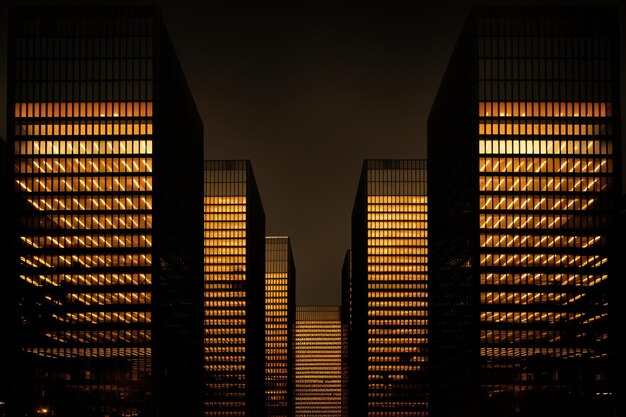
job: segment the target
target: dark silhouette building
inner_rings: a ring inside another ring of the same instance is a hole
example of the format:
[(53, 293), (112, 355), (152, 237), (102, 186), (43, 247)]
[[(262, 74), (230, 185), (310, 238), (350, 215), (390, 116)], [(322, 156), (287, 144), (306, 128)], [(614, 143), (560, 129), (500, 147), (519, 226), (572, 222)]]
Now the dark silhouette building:
[(351, 278), (351, 317), (348, 335), (348, 394), (350, 416), (428, 416), (428, 406), (426, 370), (428, 365), (427, 346), (428, 337), (427, 272), (427, 229), (426, 160), (365, 160), (352, 213), (352, 229), (351, 274), (345, 272), (348, 267), (344, 265), (344, 280)]
[(610, 306), (619, 300), (611, 297), (618, 260), (612, 257), (613, 238), (608, 231), (615, 226), (621, 188), (621, 132), (619, 88), (618, 8), (609, 6), (490, 6), (473, 8), (465, 24), (442, 81), (428, 121), (429, 200), (430, 340), (433, 383), (432, 416), (612, 416), (614, 394), (611, 375), (611, 354), (614, 335), (609, 333)]
[[(8, 194), (6, 152), (6, 142), (0, 136), (0, 271), (8, 272), (8, 259), (9, 243), (11, 234), (9, 226), (8, 207)], [(10, 343), (6, 341), (7, 337), (0, 344), (0, 417), (6, 417), (7, 412), (6, 408), (8, 400), (11, 396), (10, 391), (12, 384), (9, 376), (10, 372), (12, 356)], [(14, 325), (10, 307), (12, 303), (8, 283), (8, 277), (3, 275), (0, 279), (0, 332), (5, 335), (12, 334)]]
[(295, 327), (295, 290), (296, 270), (289, 237), (281, 236), (268, 236), (265, 240), (265, 359), (266, 407), (268, 416), (285, 417), (292, 417), (294, 413), (294, 369), (295, 355), (294, 351)]
[(342, 335), (340, 313), (340, 308), (333, 306), (298, 306), (296, 312), (295, 353), (295, 415), (300, 417), (317, 416), (342, 416)]
[(204, 416), (254, 417), (265, 416), (265, 262), (265, 216), (250, 161), (242, 160), (227, 161), (205, 161), (204, 182)]
[(201, 408), (202, 173), (203, 138), (201, 122), (161, 16), (155, 7), (35, 7), (17, 7), (10, 10), (8, 48), (8, 131), (9, 165), (12, 169), (12, 260), (8, 277), (13, 303), (9, 308), (17, 317), (11, 339), (13, 367), (10, 415), (100, 416), (131, 415), (142, 416), (199, 415)]

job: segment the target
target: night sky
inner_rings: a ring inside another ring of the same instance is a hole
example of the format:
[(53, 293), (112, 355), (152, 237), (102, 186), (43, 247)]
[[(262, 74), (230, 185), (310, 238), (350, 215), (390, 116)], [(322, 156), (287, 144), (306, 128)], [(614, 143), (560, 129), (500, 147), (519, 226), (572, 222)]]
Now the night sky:
[[(412, 7), (379, 5), (321, 3), (316, 1), (298, 2), (298, 6), (273, 2), (253, 8), (207, 2), (202, 8), (183, 0), (158, 1), (203, 121), (206, 159), (251, 159), (265, 210), (267, 235), (291, 235), (297, 270), (297, 304), (340, 304), (340, 274), (344, 253), (350, 246), (350, 218), (362, 162), (366, 158), (426, 158), (426, 121), (440, 81), (471, 2), (439, 0), (428, 6), (413, 2)], [(5, 107), (6, 61), (6, 5), (0, 5), (0, 136), (6, 138)], [(13, 1), (12, 4), (127, 4), (119, 1), (42, 2)], [(626, 67), (624, 50), (626, 28), (625, 7), (621, 8), (622, 80)], [(553, 3), (585, 3), (571, 0)]]

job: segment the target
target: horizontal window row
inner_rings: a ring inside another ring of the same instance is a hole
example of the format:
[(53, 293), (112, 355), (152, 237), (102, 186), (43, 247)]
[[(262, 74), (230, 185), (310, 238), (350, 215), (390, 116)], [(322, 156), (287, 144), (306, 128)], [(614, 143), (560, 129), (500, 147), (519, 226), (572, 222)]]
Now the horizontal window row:
[(416, 290), (427, 290), (427, 281), (428, 277), (426, 273), (421, 274), (414, 274), (411, 276), (399, 276), (394, 275), (386, 277), (381, 277), (374, 274), (369, 274), (367, 287), (368, 291), (378, 290), (391, 291)]
[(562, 334), (560, 331), (548, 330), (527, 330), (523, 329), (511, 330), (493, 330), (480, 330), (480, 338), (481, 344), (506, 343), (534, 342), (553, 343), (558, 343), (562, 342)]
[(107, 324), (122, 323), (126, 324), (139, 323), (151, 323), (151, 312), (147, 311), (141, 312), (132, 311), (134, 312), (104, 312), (85, 312), (67, 313), (64, 315), (60, 316), (53, 314), (54, 318), (64, 323), (70, 323)]
[(425, 337), (389, 337), (391, 338), (381, 337), (378, 338), (374, 337), (368, 337), (367, 343), (370, 345), (385, 345), (422, 344), (427, 344), (429, 340)]
[[(510, 55), (506, 58), (478, 59), (478, 79), (521, 80), (556, 80), (560, 81), (613, 80), (613, 68), (609, 59), (578, 58), (560, 59), (554, 56), (542, 59), (535, 59), (527, 57), (520, 57), (512, 51), (508, 51)], [(590, 105), (599, 103), (586, 103)]]
[(481, 304), (510, 304), (519, 305), (542, 304), (557, 304), (564, 306), (576, 302), (580, 300), (584, 300), (587, 294), (583, 293), (547, 292), (481, 292), (480, 299)]
[[(227, 265), (219, 264), (204, 264), (204, 272), (209, 274), (208, 278), (205, 274), (205, 280), (214, 281), (246, 281), (246, 264)], [(235, 282), (233, 285), (237, 285)]]
[(213, 337), (218, 336), (229, 336), (236, 337), (240, 335), (246, 335), (246, 329), (242, 327), (243, 328), (238, 328), (232, 327), (234, 328), (205, 328), (205, 334)]
[(387, 239), (369, 238), (367, 241), (367, 246), (370, 248), (381, 247), (379, 248), (392, 247), (407, 247), (426, 248), (428, 243), (427, 239)]
[[(371, 276), (371, 273), (375, 274), (378, 273), (389, 273), (400, 274), (410, 272), (428, 272), (428, 267), (426, 262), (418, 265), (416, 264), (390, 264), (383, 262), (379, 264), (368, 264), (367, 269), (368, 274), (370, 274), (369, 280), (371, 281), (377, 279), (377, 278)], [(383, 281), (389, 281), (389, 276), (384, 278), (379, 278)]]
[(563, 176), (546, 177), (530, 176), (521, 175), (519, 176), (479, 176), (479, 187), (480, 191), (535, 192), (576, 192), (580, 193), (605, 191), (611, 183), (611, 179), (606, 177), (577, 177), (571, 176), (567, 177)]
[(97, 343), (147, 343), (151, 341), (151, 334), (150, 330), (98, 330), (86, 331), (56, 331), (46, 332), (45, 336), (53, 340), (63, 343), (78, 343), (82, 344)]
[(368, 291), (367, 298), (376, 298), (399, 299), (403, 298), (418, 299), (428, 299), (428, 292), (410, 292), (398, 290), (392, 290), (390, 291)]
[(479, 313), (481, 322), (490, 323), (510, 323), (515, 324), (542, 323), (557, 324), (557, 323), (573, 325), (582, 323), (589, 316), (585, 313), (581, 312), (566, 312), (544, 311), (519, 311), (511, 312), (488, 311)]
[(209, 310), (205, 310), (204, 315), (205, 319), (208, 318), (210, 319), (214, 317), (224, 317), (237, 318), (246, 316), (246, 311), (243, 309), (227, 309), (222, 307), (222, 308), (215, 309)]
[(374, 320), (372, 319), (368, 320), (368, 326), (379, 326), (384, 328), (395, 327), (424, 327), (428, 326), (428, 320), (404, 319), (398, 319), (390, 318), (392, 319), (378, 320)]
[(100, 83), (104, 82), (113, 86), (127, 84), (133, 81), (137, 83), (141, 80), (148, 83), (154, 79), (152, 59), (146, 59), (138, 57), (130, 57), (122, 59), (78, 59), (74, 57), (67, 59), (41, 59), (37, 57), (33, 59), (15, 59), (15, 70), (14, 77), (16, 84), (20, 82), (34, 84), (38, 83), (57, 84), (59, 89), (77, 90), (88, 87), (95, 80)]
[(606, 246), (606, 239), (601, 236), (581, 236), (559, 235), (531, 235), (509, 234), (480, 234), (480, 247), (487, 247), (514, 248), (516, 249), (523, 248), (576, 248), (585, 249), (595, 247), (602, 247)]
[(576, 196), (566, 196), (560, 195), (554, 196), (550, 195), (546, 196), (532, 195), (521, 195), (517, 193), (513, 195), (481, 195), (479, 202), (480, 210), (498, 210), (502, 211), (515, 210), (534, 211), (532, 210), (549, 211), (585, 210), (594, 208), (598, 208), (595, 203), (597, 199), (578, 195)]
[(206, 337), (206, 335), (203, 339), (204, 345), (234, 345), (234, 346), (239, 345), (246, 345), (246, 337)]
[(498, 154), (521, 155), (544, 155), (552, 157), (555, 155), (613, 155), (613, 150), (612, 141), (603, 140), (569, 140), (563, 139), (529, 140), (517, 139), (487, 140), (481, 139), (479, 142), (479, 154)]
[(367, 233), (368, 238), (399, 238), (403, 239), (422, 238), (426, 238), (428, 234), (426, 228), (421, 228), (419, 229), (392, 230), (386, 229), (380, 229), (374, 230), (368, 228)]
[[(46, 347), (24, 348), (24, 351), (40, 356), (50, 358), (116, 358), (139, 359), (143, 359), (151, 357), (151, 347), (68, 347)], [(141, 369), (144, 365), (139, 365), (140, 362), (137, 363)]]
[(571, 359), (585, 357), (596, 356), (597, 352), (593, 349), (574, 347), (480, 347), (480, 356), (484, 358), (515, 358), (516, 361), (520, 358), (527, 358), (531, 357), (535, 359), (542, 357)]
[(368, 213), (367, 219), (371, 221), (387, 221), (418, 220), (422, 221), (428, 220), (427, 213), (398, 213), (381, 212), (377, 213)]
[(478, 113), (479, 117), (584, 117), (608, 117), (612, 116), (612, 103), (608, 102), (541, 102), (537, 101), (533, 102), (510, 102), (501, 101), (499, 102), (478, 102)]
[(246, 247), (206, 247), (205, 245), (204, 251), (204, 255), (246, 255)]
[(205, 345), (204, 350), (205, 354), (215, 354), (226, 355), (241, 354), (245, 354), (245, 346), (235, 346), (229, 347), (231, 346), (211, 345)]
[(151, 292), (101, 292), (97, 293), (68, 293), (66, 297), (68, 302), (76, 302), (88, 305), (93, 305), (106, 306), (115, 304), (126, 305), (140, 305), (151, 304)]
[[(152, 154), (152, 140), (140, 139), (135, 140), (16, 140), (14, 147), (15, 155), (53, 155), (57, 156), (78, 155), (116, 155), (139, 154)], [(84, 164), (86, 169), (87, 159)]]
[(19, 236), (23, 246), (41, 249), (56, 248), (65, 249), (100, 248), (98, 249), (121, 248), (126, 248), (130, 249), (137, 248), (148, 248), (152, 247), (152, 236), (143, 234), (96, 234), (92, 235), (75, 235)]
[(613, 163), (611, 158), (592, 158), (578, 157), (562, 158), (550, 156), (544, 157), (531, 158), (517, 157), (483, 157), (479, 159), (480, 167), (480, 172), (507, 173), (523, 174), (524, 173), (609, 173), (613, 172)]
[[(612, 134), (612, 124), (589, 123), (585, 124), (570, 124), (563, 123), (559, 124), (547, 123), (518, 123), (520, 122), (499, 123), (486, 121), (478, 123), (478, 135), (531, 135), (535, 136), (539, 135), (544, 136), (544, 135), (581, 136), (600, 136)], [(493, 149), (493, 153), (505, 153), (501, 150), (497, 151)], [(486, 150), (485, 153), (492, 153)], [(573, 153), (571, 152), (560, 152), (563, 153)]]
[(597, 268), (608, 262), (608, 258), (598, 255), (585, 256), (583, 255), (559, 254), (516, 254), (504, 254), (497, 253), (493, 254), (480, 254), (480, 266), (520, 267), (566, 267)]
[(35, 267), (57, 268), (62, 267), (81, 267), (85, 268), (108, 267), (127, 267), (152, 266), (152, 254), (147, 253), (143, 254), (92, 254), (50, 255), (28, 255), (20, 256), (20, 264)]
[(606, 274), (554, 273), (480, 273), (480, 285), (518, 286), (516, 285), (547, 286), (564, 286), (591, 287), (604, 281), (609, 277)]
[(376, 204), (380, 204), (391, 205), (391, 207), (396, 207), (403, 204), (416, 205), (422, 205), (426, 208), (427, 200), (427, 196), (423, 195), (417, 195), (413, 196), (407, 195), (367, 195), (367, 202), (368, 206)]
[(205, 317), (204, 324), (206, 326), (218, 327), (221, 326), (225, 327), (229, 327), (246, 326), (246, 319), (206, 319)]
[(15, 127), (15, 136), (94, 136), (117, 135), (153, 135), (153, 127), (152, 122), (140, 121), (129, 121), (125, 122), (121, 121), (110, 121), (97, 123), (85, 121), (80, 122), (39, 123), (31, 123), (16, 122)]
[(88, 177), (63, 177), (59, 176), (29, 177), (16, 178), (16, 191), (31, 192), (107, 192), (148, 192), (152, 191), (152, 175), (147, 176), (110, 176)]
[(426, 247), (406, 247), (384, 246), (377, 246), (373, 247), (368, 245), (367, 251), (368, 255), (427, 255), (428, 251)]
[(101, 118), (124, 117), (153, 117), (153, 102), (71, 102), (41, 102), (15, 103), (15, 118)]
[(221, 241), (223, 239), (241, 239), (246, 238), (246, 230), (204, 230), (203, 234), (205, 239), (205, 241), (209, 239), (217, 239), (214, 244), (207, 244), (207, 246), (218, 246), (222, 244)]
[(367, 304), (369, 308), (396, 308), (400, 307), (409, 308), (428, 308), (428, 301), (404, 300), (399, 300), (399, 297), (389, 297), (384, 300), (376, 299), (372, 300), (368, 300)]
[[(204, 200), (205, 210), (209, 209), (208, 210), (209, 212), (213, 211), (213, 208), (205, 206), (218, 206), (214, 208), (223, 208), (233, 212), (238, 212), (242, 206), (245, 207), (247, 203), (246, 200), (247, 200), (245, 196), (230, 196), (226, 195), (218, 196), (207, 196), (205, 192)], [(208, 186), (205, 180), (205, 188)], [(211, 185), (216, 185), (214, 184), (208, 184)]]
[(427, 213), (427, 205), (418, 203), (412, 204), (377, 204), (369, 203), (367, 207), (368, 213)]
[(152, 209), (152, 194), (125, 196), (107, 196), (103, 195), (91, 196), (71, 194), (52, 197), (45, 194), (39, 197), (31, 197), (27, 198), (28, 203), (37, 210), (44, 211), (128, 211), (143, 211)]
[(367, 257), (367, 261), (368, 265), (375, 264), (385, 264), (389, 265), (400, 264), (422, 264), (426, 265), (429, 259), (425, 256), (407, 256), (409, 255), (401, 256), (378, 256), (372, 255)]
[(204, 217), (204, 221), (207, 222), (231, 221), (245, 221), (247, 216), (246, 212), (240, 213), (206, 213), (205, 211)]
[(53, 175), (87, 173), (152, 173), (152, 158), (101, 158), (97, 157), (79, 158), (70, 158), (56, 157), (54, 158), (19, 158), (15, 164), (15, 174), (51, 174)]
[(479, 219), (480, 229), (578, 229), (601, 228), (605, 226), (608, 222), (608, 216), (561, 215), (545, 214), (540, 215), (526, 214), (480, 214)]
[(394, 229), (427, 229), (427, 221), (367, 221), (367, 229), (387, 229), (385, 230)]
[(387, 328), (370, 328), (366, 331), (368, 335), (379, 336), (388, 336), (393, 337), (405, 335), (413, 336), (414, 335), (427, 336), (428, 332), (427, 328), (423, 327), (424, 328), (393, 328), (395, 329)]
[(245, 264), (247, 261), (245, 256), (225, 256), (227, 255), (219, 256), (210, 256), (206, 255), (208, 256), (204, 256), (204, 263), (207, 264)]
[(511, 19), (506, 22), (507, 27), (513, 26), (513, 36), (503, 36), (502, 28), (504, 20), (500, 18), (486, 18), (481, 20), (483, 27), (479, 28), (482, 36), (477, 39), (479, 56), (515, 56), (519, 55), (523, 57), (542, 57), (553, 58), (578, 57), (588, 59), (595, 57), (612, 57), (612, 38), (596, 36), (592, 37), (564, 36), (567, 31), (564, 25), (568, 22), (565, 18), (558, 21), (550, 21), (554, 26), (558, 35), (552, 36), (537, 33), (536, 19)]
[(204, 293), (204, 297), (207, 298), (238, 298), (245, 299), (246, 295), (246, 291), (205, 291)]
[(15, 39), (15, 53), (17, 58), (30, 58), (35, 57), (40, 58), (73, 60), (80, 58), (93, 58), (114, 57), (127, 58), (152, 56), (154, 40), (151, 36), (104, 36), (92, 37), (88, 36), (70, 37), (45, 37), (19, 37)]
[(227, 213), (225, 214), (234, 213), (247, 213), (247, 206), (244, 204), (225, 204), (221, 205), (215, 204), (204, 204), (204, 214), (206, 215), (216, 213)]
[(246, 221), (231, 221), (221, 220), (219, 221), (204, 221), (204, 230), (207, 231), (233, 230), (246, 230)]
[(425, 309), (405, 310), (379, 310), (369, 309), (367, 313), (368, 317), (426, 317), (429, 315)]
[(47, 230), (62, 229), (94, 230), (139, 229), (147, 229), (152, 227), (152, 215), (136, 214), (127, 214), (105, 215), (100, 214), (90, 215), (78, 215), (80, 214), (66, 215), (49, 214), (44, 217), (40, 216), (33, 216), (23, 217), (21, 220), (22, 225), (31, 229), (43, 229)]
[(68, 285), (91, 286), (97, 286), (150, 285), (152, 282), (152, 275), (148, 273), (101, 273), (97, 274), (89, 273), (85, 274), (75, 273), (56, 273), (21, 274), (20, 278), (28, 283), (39, 287), (44, 286), (56, 286)]

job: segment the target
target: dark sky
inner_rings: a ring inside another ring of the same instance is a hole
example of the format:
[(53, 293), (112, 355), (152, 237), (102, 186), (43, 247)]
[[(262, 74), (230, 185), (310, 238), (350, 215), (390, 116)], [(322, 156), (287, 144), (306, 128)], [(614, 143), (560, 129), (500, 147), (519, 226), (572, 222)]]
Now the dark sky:
[[(186, 0), (158, 1), (204, 123), (206, 159), (251, 159), (265, 209), (267, 234), (291, 235), (297, 270), (297, 304), (340, 304), (340, 271), (345, 250), (350, 247), (350, 217), (362, 161), (366, 158), (426, 158), (426, 120), (440, 81), (471, 2), (438, 0), (427, 6), (414, 1), (411, 8), (379, 2), (374, 5), (309, 2), (269, 3), (252, 8), (208, 1), (201, 8)], [(5, 137), (5, 98), (2, 90), (0, 97), (0, 136)], [(13, 1), (12, 4), (72, 4), (67, 1)], [(0, 60), (5, 61), (6, 33), (2, 30)], [(6, 7), (3, 3), (1, 10), (0, 28), (5, 28)], [(622, 6), (622, 51), (624, 47), (625, 12)], [(0, 73), (4, 90), (7, 69), (2, 65)], [(570, 0), (556, 3), (584, 3)], [(106, 2), (82, 1), (77, 4)], [(626, 68), (622, 52), (622, 69)]]

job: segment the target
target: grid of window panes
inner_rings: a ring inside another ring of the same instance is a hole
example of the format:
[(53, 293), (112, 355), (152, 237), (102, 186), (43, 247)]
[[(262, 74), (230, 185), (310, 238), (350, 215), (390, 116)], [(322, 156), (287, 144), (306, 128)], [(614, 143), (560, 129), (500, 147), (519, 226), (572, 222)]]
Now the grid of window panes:
[(293, 272), (290, 267), (290, 245), (288, 237), (266, 237), (265, 306), (266, 310), (265, 314), (266, 364), (265, 362), (266, 405), (268, 416), (290, 416), (291, 402), (291, 377), (290, 372), (293, 366), (292, 345), (289, 317), (289, 310), (295, 308), (294, 301), (290, 295), (293, 291), (290, 287), (294, 282)]
[(428, 360), (427, 353), (427, 302), (427, 223), (426, 162), (417, 160), (366, 160), (367, 182), (367, 385), (368, 416), (428, 416), (426, 387), (424, 377)]
[(246, 339), (247, 335), (246, 316), (247, 261), (246, 257), (247, 239), (247, 183), (247, 167), (245, 161), (205, 161), (204, 226), (204, 369), (205, 373), (204, 416), (246, 416)]
[[(485, 370), (482, 391), (491, 398), (531, 396), (535, 393), (560, 392), (563, 397), (597, 398), (611, 395), (606, 383), (608, 351), (608, 267), (607, 228), (612, 207), (615, 125), (613, 94), (615, 49), (608, 31), (588, 30), (596, 25), (583, 16), (552, 16), (531, 18), (485, 18), (479, 20), (479, 100), (478, 105), (479, 200), (480, 356)], [(581, 27), (572, 32), (571, 25)]]
[(295, 416), (340, 416), (342, 409), (341, 389), (342, 385), (342, 334), (339, 307), (315, 306), (305, 306), (296, 308), (295, 365), (296, 383), (295, 388)]
[(349, 348), (349, 338), (352, 331), (352, 252), (350, 249), (346, 251), (342, 267), (342, 303), (341, 307), (342, 337), (342, 388), (341, 392), (342, 398), (342, 416), (348, 416), (349, 410), (348, 395), (349, 385), (349, 370), (350, 364), (349, 359), (350, 355)]
[[(49, 9), (46, 13), (15, 13), (11, 41), (10, 119), (16, 197), (24, 204), (19, 210), (19, 283), (21, 323), (29, 329), (21, 349), (42, 361), (55, 361), (48, 369), (64, 369), (58, 372), (40, 372), (37, 377), (50, 393), (63, 392), (75, 408), (98, 405), (102, 413), (135, 414), (144, 412), (149, 394), (151, 324), (152, 242), (152, 18), (133, 15), (100, 16)], [(33, 400), (35, 408), (41, 402), (53, 412), (63, 415), (64, 402), (50, 404), (47, 398)]]

